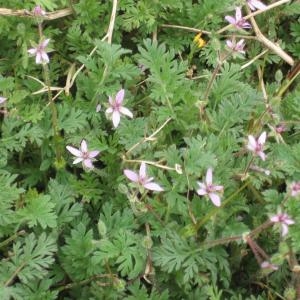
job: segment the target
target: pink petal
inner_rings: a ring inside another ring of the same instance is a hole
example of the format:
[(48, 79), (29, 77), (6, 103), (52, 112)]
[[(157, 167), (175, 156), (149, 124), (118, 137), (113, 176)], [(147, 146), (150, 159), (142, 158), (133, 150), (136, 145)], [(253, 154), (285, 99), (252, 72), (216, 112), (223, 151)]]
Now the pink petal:
[(232, 49), (233, 48), (233, 44), (231, 40), (226, 40), (226, 43), (228, 47)]
[(254, 0), (248, 1), (251, 2), (247, 4), (250, 6), (250, 5), (253, 6), (255, 8), (262, 10), (264, 10), (267, 6), (260, 1)]
[(279, 222), (279, 218), (276, 214), (275, 216), (270, 217), (270, 220), (275, 223), (278, 222)]
[(258, 139), (258, 143), (262, 145), (265, 144), (266, 138), (266, 132), (263, 132)]
[(100, 152), (101, 151), (93, 150), (95, 151), (90, 151), (89, 154), (89, 158), (93, 158), (97, 156)]
[(126, 177), (130, 180), (134, 182), (138, 182), (139, 180), (139, 175), (136, 173), (130, 170), (126, 169), (123, 172)]
[(122, 106), (119, 108), (119, 109), (122, 114), (127, 116), (131, 118), (133, 118), (133, 116), (132, 112), (128, 109)]
[(145, 162), (142, 162), (140, 167), (139, 174), (140, 178), (145, 178), (147, 177), (146, 172), (146, 166)]
[(235, 25), (236, 24), (236, 20), (231, 16), (225, 16), (225, 18), (230, 24)]
[(243, 46), (244, 42), (244, 39), (241, 39), (237, 44), (238, 48), (242, 48), (244, 45)]
[(46, 52), (41, 52), (41, 55), (43, 63), (49, 63), (49, 58)]
[(78, 158), (76, 158), (73, 162), (73, 164), (76, 164), (81, 162), (85, 159), (81, 157)]
[(215, 206), (219, 207), (221, 204), (220, 196), (214, 193), (209, 193), (208, 195), (211, 200)]
[(42, 62), (42, 57), (40, 52), (37, 52), (36, 55), (36, 64), (41, 64)]
[(257, 155), (264, 161), (265, 161), (266, 157), (265, 153), (263, 151), (259, 151), (258, 153), (257, 151)]
[(256, 149), (257, 143), (254, 137), (255, 136), (249, 135), (248, 138), (248, 143), (247, 148), (252, 151), (254, 151)]
[(93, 169), (94, 167), (92, 163), (92, 160), (90, 159), (85, 159), (84, 161), (83, 159), (83, 164), (86, 168)]
[(196, 191), (198, 195), (202, 196), (207, 194), (207, 193), (206, 189), (200, 189), (202, 188), (199, 189)]
[(206, 183), (207, 185), (211, 185), (212, 183), (212, 168), (208, 168), (206, 175)]
[(37, 49), (36, 48), (32, 48), (27, 51), (27, 52), (32, 55), (35, 55), (37, 51)]
[(115, 99), (116, 103), (120, 105), (120, 103), (121, 105), (124, 99), (125, 91), (124, 89), (123, 89), (121, 89), (116, 95)]
[(282, 231), (282, 236), (283, 236), (287, 235), (288, 231), (288, 226), (287, 225), (282, 223), (281, 225)]
[(256, 9), (255, 8), (252, 4), (251, 2), (253, 1), (248, 1), (248, 5), (252, 11)]
[(151, 183), (147, 183), (143, 185), (144, 187), (145, 188), (149, 190), (156, 191), (158, 191), (159, 192), (164, 190), (161, 186), (156, 183), (150, 182)]
[(206, 185), (204, 183), (200, 182), (197, 181), (197, 185), (198, 184), (200, 189), (206, 190)]
[(51, 39), (48, 39), (44, 40), (41, 44), (42, 47), (45, 48), (46, 48), (50, 40)]
[(110, 105), (113, 105), (114, 103), (113, 99), (110, 95), (109, 97), (109, 101)]
[(236, 9), (236, 20), (238, 20), (242, 19), (242, 14), (241, 9), (242, 8), (238, 7)]
[(223, 188), (225, 187), (216, 185), (214, 187), (215, 192), (216, 191), (223, 191)]
[(291, 225), (296, 223), (291, 219), (287, 219), (283, 222), (286, 223), (284, 224)]
[(108, 107), (110, 108), (106, 109), (105, 113), (108, 114), (114, 113), (112, 112), (114, 111), (112, 107)]
[(112, 117), (112, 121), (113, 121), (114, 128), (117, 128), (120, 122), (120, 113), (117, 111), (113, 111)]
[(88, 152), (87, 144), (85, 140), (83, 139), (81, 143), (81, 152)]
[(81, 151), (71, 146), (66, 146), (67, 150), (75, 156), (77, 157), (81, 157), (82, 153)]

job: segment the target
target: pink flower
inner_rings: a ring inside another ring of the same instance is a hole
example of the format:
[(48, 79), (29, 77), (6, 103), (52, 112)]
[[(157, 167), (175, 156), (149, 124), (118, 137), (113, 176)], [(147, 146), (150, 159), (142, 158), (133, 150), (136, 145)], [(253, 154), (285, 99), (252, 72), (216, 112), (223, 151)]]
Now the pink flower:
[(261, 266), (262, 269), (266, 269), (275, 270), (275, 271), (278, 270), (278, 266), (277, 266), (273, 264), (268, 261), (263, 261), (260, 266)]
[(235, 52), (239, 52), (240, 53), (245, 54), (244, 48), (245, 44), (244, 43), (244, 39), (241, 39), (237, 44), (235, 40), (226, 40), (226, 43), (229, 48)]
[(287, 129), (286, 125), (282, 123), (283, 124), (280, 124), (277, 126), (275, 128), (276, 133), (280, 134), (286, 131), (287, 131)]
[(3, 97), (0, 97), (0, 105), (4, 104), (6, 102), (7, 98)]
[(197, 182), (198, 186), (199, 184), (199, 188), (197, 191), (198, 195), (202, 196), (206, 195), (210, 198), (214, 205), (219, 207), (221, 204), (220, 196), (215, 192), (222, 192), (223, 190), (223, 186), (215, 185), (213, 185), (212, 180), (212, 169), (210, 168), (207, 170), (205, 183), (201, 182)]
[(259, 137), (258, 139), (255, 139), (254, 136), (250, 135), (248, 137), (248, 142), (247, 149), (249, 150), (260, 157), (263, 160), (267, 159), (266, 158), (266, 156), (264, 152), (263, 151), (263, 147), (265, 143), (266, 139), (266, 132), (263, 132)]
[(146, 166), (145, 162), (142, 162), (140, 167), (139, 174), (136, 173), (136, 172), (126, 169), (124, 170), (124, 174), (127, 178), (133, 182), (137, 183), (142, 186), (146, 189), (154, 191), (159, 191), (157, 192), (163, 191), (163, 188), (161, 186), (156, 183), (152, 182), (153, 181), (153, 177), (149, 178), (148, 177), (146, 173)]
[(28, 53), (36, 56), (36, 64), (45, 64), (49, 63), (49, 58), (45, 49), (47, 46), (50, 40), (51, 39), (47, 39), (43, 41), (35, 48), (32, 48), (28, 50)]
[(38, 17), (45, 16), (46, 14), (46, 12), (42, 9), (40, 5), (36, 5), (38, 6), (35, 6), (33, 10), (33, 14)]
[(299, 193), (300, 195), (300, 182), (295, 182), (291, 183), (290, 187), (291, 191), (291, 195), (292, 197), (296, 197)]
[(67, 150), (71, 153), (76, 157), (74, 161), (73, 160), (73, 164), (76, 164), (82, 162), (83, 166), (84, 167), (85, 167), (88, 169), (93, 169), (94, 167), (92, 163), (94, 157), (95, 157), (101, 152), (99, 151), (88, 151), (87, 144), (85, 140), (82, 140), (81, 144), (80, 149), (75, 148), (71, 146), (66, 146)]
[(281, 224), (282, 232), (282, 236), (285, 236), (288, 232), (288, 226), (293, 224), (295, 223), (286, 213), (282, 213), (280, 212), (273, 216), (269, 219), (274, 223), (279, 223)]
[(253, 10), (257, 9), (262, 10), (266, 9), (267, 6), (260, 1), (256, 0), (247, 0), (247, 3), (251, 10)]
[(109, 98), (109, 105), (110, 107), (106, 110), (106, 114), (112, 114), (112, 119), (114, 127), (115, 128), (117, 128), (119, 124), (121, 115), (126, 115), (131, 118), (133, 118), (133, 114), (126, 108), (123, 106), (122, 105), (124, 99), (124, 95), (125, 93), (124, 89), (120, 89), (122, 90), (118, 91), (114, 100), (110, 95)]
[(236, 7), (236, 13), (235, 18), (231, 16), (225, 16), (225, 18), (229, 23), (233, 25), (238, 29), (247, 28), (251, 28), (251, 24), (246, 21), (245, 20), (242, 16), (241, 8), (240, 7)]

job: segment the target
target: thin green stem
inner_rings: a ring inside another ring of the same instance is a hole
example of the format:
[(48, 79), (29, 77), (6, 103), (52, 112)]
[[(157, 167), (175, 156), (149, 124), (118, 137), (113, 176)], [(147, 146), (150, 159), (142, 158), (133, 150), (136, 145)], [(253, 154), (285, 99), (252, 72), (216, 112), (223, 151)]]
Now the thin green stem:
[(26, 233), (24, 230), (22, 230), (14, 234), (2, 242), (0, 244), (0, 248), (4, 247), (5, 246), (17, 238), (18, 236), (23, 235)]

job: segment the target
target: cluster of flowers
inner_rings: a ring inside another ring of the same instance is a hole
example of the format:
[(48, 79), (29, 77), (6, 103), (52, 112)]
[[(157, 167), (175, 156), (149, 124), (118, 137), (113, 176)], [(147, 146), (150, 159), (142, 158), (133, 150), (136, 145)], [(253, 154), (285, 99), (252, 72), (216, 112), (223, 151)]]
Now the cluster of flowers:
[[(118, 127), (122, 115), (133, 118), (132, 112), (127, 108), (123, 106), (125, 90), (121, 88), (114, 97), (109, 96), (108, 103), (108, 107), (106, 110), (106, 114), (112, 121), (114, 128)], [(204, 182), (197, 182), (198, 188), (196, 191), (199, 196), (207, 196), (215, 206), (221, 207), (221, 197), (224, 187), (220, 185), (213, 184), (213, 172), (212, 168), (207, 168), (206, 177)], [(160, 192), (164, 190), (158, 183), (155, 183), (153, 177), (148, 177), (146, 170), (146, 163), (142, 162), (138, 173), (132, 170), (124, 169), (124, 175), (131, 181), (148, 190)], [(69, 152), (75, 156), (73, 164), (81, 163), (85, 169), (94, 169), (93, 160), (101, 153), (97, 150), (89, 151), (86, 140), (82, 140), (79, 150), (69, 145), (66, 147)], [(267, 158), (264, 152), (264, 146), (267, 136), (265, 131), (257, 139), (252, 135), (248, 135), (248, 140), (247, 149), (254, 155), (260, 157), (263, 161)], [(28, 53), (35, 56), (35, 60), (37, 64), (45, 64), (49, 63), (49, 58), (46, 49), (51, 39), (44, 39), (35, 47), (28, 50)], [(288, 234), (288, 226), (294, 224), (294, 221), (285, 213), (280, 212), (275, 215), (270, 217), (270, 221), (275, 224), (280, 224), (282, 231), (282, 237)], [(224, 18), (237, 29), (247, 29), (252, 27), (242, 16), (241, 8), (237, 6), (235, 16), (236, 17), (228, 16)], [(244, 48), (245, 44), (243, 39), (237, 42), (234, 39), (225, 41), (227, 45), (233, 52), (245, 53)], [(258, 9), (263, 10), (267, 8), (261, 1), (255, 0), (247, 0), (250, 10)], [(290, 187), (290, 195), (294, 197), (300, 194), (300, 182), (293, 182)], [(33, 13), (37, 18), (41, 18), (47, 14), (39, 5), (34, 9)], [(269, 268), (271, 264), (267, 260), (261, 264), (261, 268)], [(6, 101), (6, 98), (0, 97), (0, 105)], [(197, 38), (196, 42), (200, 43), (201, 33)], [(97, 112), (101, 110), (101, 106), (99, 104), (96, 109)], [(201, 40), (201, 47), (205, 44)]]
[[(242, 15), (241, 8), (237, 6), (236, 10), (235, 17), (229, 16), (225, 16), (225, 19), (232, 25), (237, 29), (247, 29), (251, 28), (251, 24), (246, 21), (243, 17)], [(236, 42), (234, 38), (231, 40), (226, 40), (226, 43), (229, 49), (230, 49), (234, 52), (239, 52), (237, 53), (245, 54), (244, 48), (245, 46), (244, 39), (239, 40), (241, 41)], [(247, 0), (247, 3), (251, 10), (259, 9), (260, 10), (265, 10), (267, 6), (260, 1), (256, 0)]]

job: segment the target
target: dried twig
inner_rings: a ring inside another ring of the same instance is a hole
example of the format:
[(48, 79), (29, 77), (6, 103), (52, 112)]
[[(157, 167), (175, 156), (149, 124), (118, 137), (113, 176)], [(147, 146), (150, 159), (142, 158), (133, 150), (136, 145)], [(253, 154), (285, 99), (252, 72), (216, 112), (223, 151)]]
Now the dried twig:
[[(23, 17), (36, 18), (36, 16), (31, 12), (25, 9), (17, 10), (14, 9), (0, 8), (0, 16), (14, 16)], [(52, 12), (47, 12), (45, 16), (43, 16), (43, 19), (46, 20), (52, 20), (65, 17), (73, 14), (73, 12), (71, 8), (66, 8), (64, 9), (59, 10)]]

